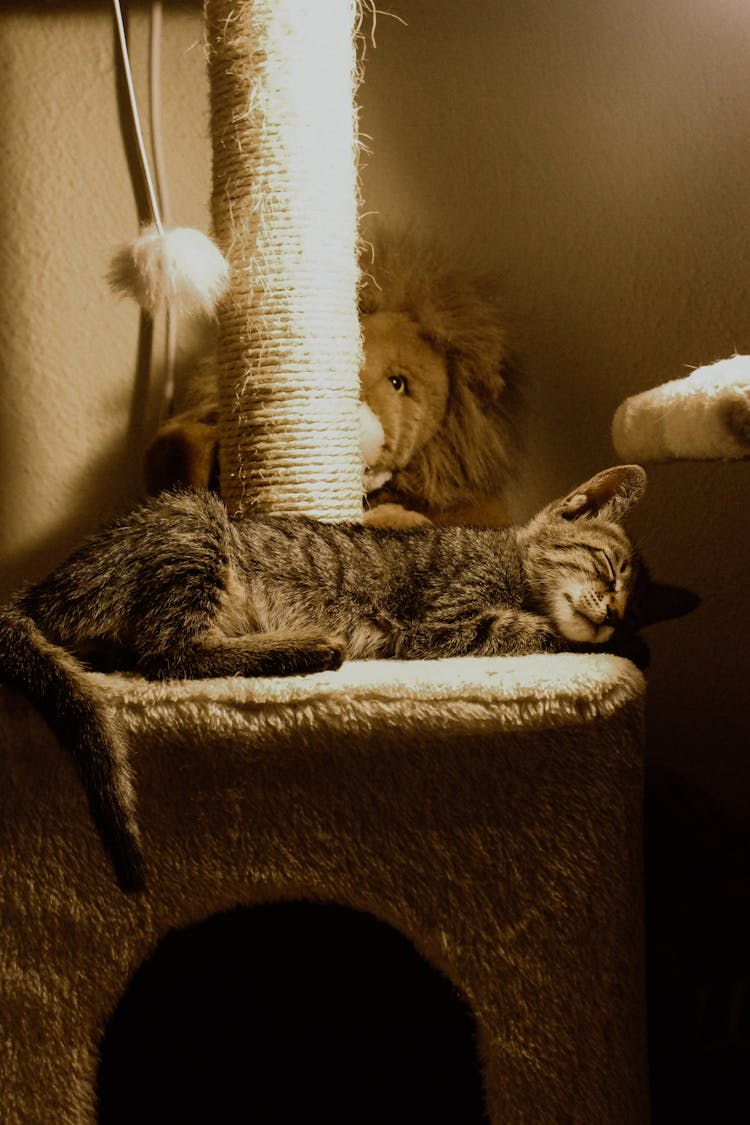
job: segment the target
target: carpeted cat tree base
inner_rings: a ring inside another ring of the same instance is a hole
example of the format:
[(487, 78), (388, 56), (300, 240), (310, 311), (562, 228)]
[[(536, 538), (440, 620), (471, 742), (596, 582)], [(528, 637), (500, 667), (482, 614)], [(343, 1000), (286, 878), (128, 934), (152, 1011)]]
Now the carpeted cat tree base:
[(640, 844), (643, 678), (630, 662), (611, 656), (560, 655), (447, 661), (350, 663), (338, 671), (304, 678), (151, 684), (125, 676), (102, 677), (114, 711), (130, 732), (149, 878), (146, 895), (128, 899), (118, 890), (93, 828), (73, 768), (35, 712), (11, 690), (0, 691), (0, 865), (0, 1117), (11, 1125), (80, 1125), (94, 1122), (97, 1049), (104, 1027), (133, 973), (167, 932), (234, 906), (294, 898), (333, 902), (370, 912), (399, 930), (462, 990), (476, 1017), (489, 1117), (493, 1123), (644, 1123), (646, 1119)]

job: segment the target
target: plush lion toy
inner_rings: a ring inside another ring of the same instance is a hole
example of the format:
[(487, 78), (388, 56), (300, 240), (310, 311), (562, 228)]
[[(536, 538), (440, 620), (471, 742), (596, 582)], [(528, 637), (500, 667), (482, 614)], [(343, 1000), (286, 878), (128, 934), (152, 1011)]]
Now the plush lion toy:
[[(385, 526), (407, 526), (421, 522), (501, 524), (509, 521), (503, 493), (518, 456), (518, 394), (498, 285), (492, 278), (450, 266), (439, 252), (409, 235), (377, 232), (363, 250), (359, 305), (364, 355), (361, 377), (360, 427), (364, 469), (365, 521)], [(217, 488), (219, 477), (216, 372), (209, 358), (187, 379), (187, 407), (163, 424), (146, 452), (145, 464), (146, 485), (151, 493), (180, 484)]]

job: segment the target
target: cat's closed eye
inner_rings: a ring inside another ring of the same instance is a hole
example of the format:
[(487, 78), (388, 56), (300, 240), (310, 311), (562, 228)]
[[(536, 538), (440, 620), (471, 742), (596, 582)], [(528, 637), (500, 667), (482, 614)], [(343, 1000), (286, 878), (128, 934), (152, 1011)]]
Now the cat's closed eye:
[[(597, 556), (603, 565), (602, 577), (605, 588), (610, 593), (615, 591), (617, 586), (617, 577), (614, 564), (607, 551), (602, 548), (594, 548)], [(621, 565), (618, 572), (623, 573), (623, 569)]]

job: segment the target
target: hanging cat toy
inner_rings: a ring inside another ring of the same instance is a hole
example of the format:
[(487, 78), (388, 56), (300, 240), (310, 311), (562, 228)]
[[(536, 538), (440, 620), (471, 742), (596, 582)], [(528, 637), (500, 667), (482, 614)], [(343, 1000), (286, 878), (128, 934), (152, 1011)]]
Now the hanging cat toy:
[(169, 412), (174, 390), (174, 357), (175, 323), (182, 317), (197, 316), (214, 317), (217, 305), (229, 284), (229, 265), (213, 241), (197, 228), (169, 226), (166, 182), (160, 122), (159, 50), (161, 38), (162, 4), (155, 1), (151, 7), (150, 96), (151, 143), (154, 156), (154, 174), (151, 169), (136, 96), (124, 18), (120, 0), (112, 0), (117, 34), (116, 38), (125, 82), (131, 123), (151, 218), (141, 229), (139, 235), (116, 251), (110, 266), (109, 281), (115, 291), (135, 298), (143, 313), (153, 319), (163, 313), (167, 322), (164, 399), (164, 414)]

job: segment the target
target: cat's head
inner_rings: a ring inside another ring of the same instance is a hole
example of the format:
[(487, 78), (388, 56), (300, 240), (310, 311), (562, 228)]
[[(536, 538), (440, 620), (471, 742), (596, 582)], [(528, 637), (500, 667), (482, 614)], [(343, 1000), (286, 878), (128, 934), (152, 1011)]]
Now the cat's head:
[(519, 531), (519, 541), (523, 547), (524, 567), (535, 608), (550, 617), (561, 636), (572, 642), (598, 645), (607, 643), (626, 618), (630, 596), (641, 582), (641, 563), (620, 522), (645, 492), (646, 474), (639, 465), (623, 465), (604, 470), (563, 497), (548, 505)]

